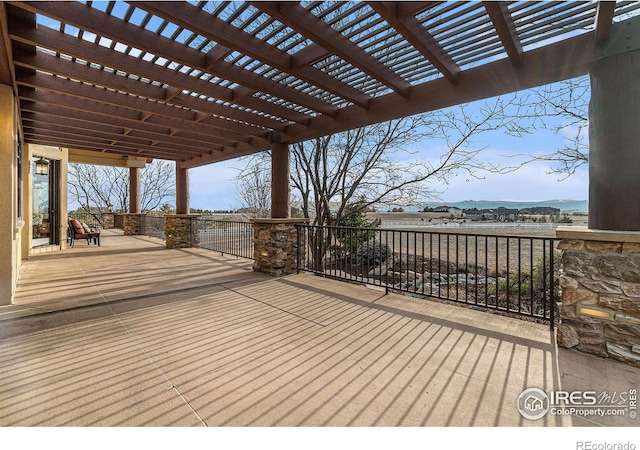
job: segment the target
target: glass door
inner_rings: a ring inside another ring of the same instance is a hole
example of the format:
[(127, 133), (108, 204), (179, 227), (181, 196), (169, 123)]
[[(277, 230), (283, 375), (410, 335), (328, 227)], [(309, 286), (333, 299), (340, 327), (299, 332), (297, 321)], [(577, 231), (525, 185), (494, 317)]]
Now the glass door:
[(59, 168), (59, 161), (53, 160), (49, 160), (49, 170), (47, 174), (41, 175), (36, 173), (36, 164), (32, 164), (33, 171), (32, 208), (32, 226), (33, 230), (32, 241), (32, 247), (59, 244), (59, 225), (58, 210), (59, 196), (56, 188), (57, 184)]

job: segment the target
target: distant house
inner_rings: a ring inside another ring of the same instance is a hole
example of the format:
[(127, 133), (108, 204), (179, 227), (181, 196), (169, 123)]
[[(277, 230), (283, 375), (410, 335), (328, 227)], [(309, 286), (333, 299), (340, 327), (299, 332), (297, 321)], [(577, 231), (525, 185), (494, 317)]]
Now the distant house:
[(517, 221), (520, 212), (516, 209), (511, 209), (504, 207), (500, 207), (495, 209), (484, 209), (480, 210), (476, 208), (469, 209), (465, 211), (466, 219), (472, 221)]
[(443, 206), (438, 206), (434, 208), (430, 208), (431, 212), (434, 212), (446, 214), (461, 215), (463, 211), (460, 208), (456, 207), (452, 207), (445, 205), (441, 205)]
[(552, 207), (546, 206), (537, 206), (539, 207), (524, 208), (520, 210), (520, 214), (533, 215), (556, 215), (556, 216), (560, 215), (561, 211), (559, 208)]
[(496, 220), (503, 221), (515, 221), (518, 219), (519, 213), (518, 209), (512, 209), (504, 207), (499, 207), (493, 211), (496, 217)]

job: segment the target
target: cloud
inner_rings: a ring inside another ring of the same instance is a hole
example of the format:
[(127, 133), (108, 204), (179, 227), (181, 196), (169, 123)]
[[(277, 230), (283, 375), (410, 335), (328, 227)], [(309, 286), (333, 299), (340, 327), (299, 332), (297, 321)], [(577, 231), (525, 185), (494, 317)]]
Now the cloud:
[(236, 169), (244, 165), (243, 161), (239, 160), (230, 160), (199, 167), (189, 170), (190, 198), (190, 207), (202, 209), (221, 210), (233, 209), (238, 207), (238, 203), (235, 185), (231, 180), (236, 177), (238, 173)]
[(588, 198), (588, 169), (583, 167), (572, 176), (562, 181), (558, 181), (558, 175), (550, 173), (550, 166), (544, 162), (533, 162), (516, 171), (504, 174), (489, 174), (483, 179), (476, 179), (460, 174), (451, 178), (448, 185), (441, 187), (445, 191), (440, 197), (445, 201), (460, 201), (469, 199), (482, 200), (531, 201), (558, 199), (566, 199), (583, 200)]

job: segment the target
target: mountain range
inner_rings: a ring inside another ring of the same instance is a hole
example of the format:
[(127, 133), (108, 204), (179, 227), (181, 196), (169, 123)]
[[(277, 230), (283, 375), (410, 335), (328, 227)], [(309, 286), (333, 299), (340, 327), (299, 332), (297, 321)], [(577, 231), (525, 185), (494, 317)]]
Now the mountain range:
[[(494, 209), (502, 206), (512, 209), (519, 209), (545, 206), (557, 208), (564, 212), (588, 211), (588, 200), (567, 200), (557, 199), (555, 200), (533, 201), (511, 201), (489, 200), (467, 200), (456, 202), (427, 202), (421, 205), (409, 206), (402, 206), (404, 210), (408, 212), (413, 210), (418, 211), (423, 210), (425, 206), (433, 207), (445, 205), (462, 209), (469, 209), (473, 208), (484, 209)], [(385, 211), (390, 207), (386, 206), (380, 209)]]

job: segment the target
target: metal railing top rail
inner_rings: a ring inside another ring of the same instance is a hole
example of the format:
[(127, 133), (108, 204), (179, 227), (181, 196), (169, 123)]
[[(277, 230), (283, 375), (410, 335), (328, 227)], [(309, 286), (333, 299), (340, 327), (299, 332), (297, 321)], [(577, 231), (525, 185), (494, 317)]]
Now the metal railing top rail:
[(558, 288), (559, 255), (555, 250), (557, 239), (548, 237), (489, 234), (475, 234), (441, 231), (407, 230), (308, 225), (298, 225), (298, 269), (337, 279), (383, 287), (387, 290), (419, 297), (434, 297), (442, 301), (460, 303), (474, 307), (549, 324), (553, 329)]

